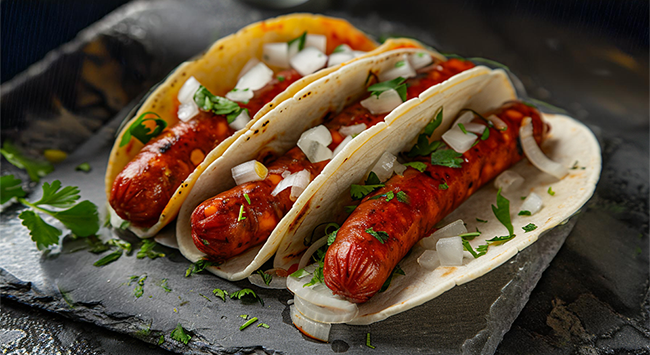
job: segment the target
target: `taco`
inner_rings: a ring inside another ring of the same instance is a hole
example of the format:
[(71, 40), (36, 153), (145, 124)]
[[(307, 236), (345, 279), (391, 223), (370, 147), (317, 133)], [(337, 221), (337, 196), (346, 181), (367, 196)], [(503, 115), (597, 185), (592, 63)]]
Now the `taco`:
[[(390, 51), (349, 64), (315, 81), (278, 106), (257, 122), (208, 167), (199, 178), (179, 214), (176, 233), (180, 252), (191, 261), (207, 260), (212, 265), (206, 269), (219, 276), (231, 280), (239, 280), (249, 276), (269, 260), (281, 243), (306, 229), (310, 231), (327, 211), (315, 207), (322, 202), (314, 199), (314, 193), (331, 181), (331, 177), (362, 143), (370, 140), (377, 131), (413, 108), (412, 99), (429, 92), (445, 81), (454, 81), (454, 77), (466, 71), (471, 76), (482, 76), (490, 71), (484, 67), (473, 68), (474, 63), (457, 59), (448, 60), (439, 54), (425, 49), (405, 48)], [(284, 276), (293, 271), (289, 266), (279, 265), (275, 271), (276, 275)]]
[[(600, 173), (601, 163), (599, 144), (588, 128), (568, 116), (543, 115), (525, 103), (516, 101), (515, 91), (503, 70), (494, 70), (484, 75), (477, 76), (468, 71), (413, 100), (407, 111), (387, 124), (373, 129), (372, 138), (358, 143), (325, 184), (313, 194), (311, 208), (321, 211), (338, 211), (315, 216), (315, 222), (308, 215), (302, 222), (303, 228), (282, 242), (275, 257), (276, 267), (299, 263), (298, 270), (287, 278), (287, 287), (295, 295), (290, 314), (295, 325), (305, 334), (327, 342), (331, 323), (369, 324), (423, 304), (455, 286), (472, 280), (494, 269), (538, 239), (540, 235), (565, 221), (579, 210), (592, 195)], [(305, 242), (314, 225), (330, 221), (344, 223), (325, 231), (326, 236), (314, 242)], [(498, 190), (486, 184), (495, 177)], [(540, 143), (552, 160), (548, 160), (539, 148)]]
[[(380, 46), (346, 21), (317, 15), (295, 14), (258, 22), (216, 42), (204, 54), (193, 60), (182, 64), (151, 92), (137, 109), (125, 120), (111, 152), (105, 179), (107, 196), (111, 209), (130, 224), (130, 229), (142, 238), (152, 237), (175, 217), (181, 205), (197, 178), (209, 164), (218, 157), (249, 127), (275, 107), (315, 80), (358, 58), (376, 54), (394, 48), (414, 45), (409, 41), (388, 41)], [(114, 225), (123, 223), (118, 218)]]

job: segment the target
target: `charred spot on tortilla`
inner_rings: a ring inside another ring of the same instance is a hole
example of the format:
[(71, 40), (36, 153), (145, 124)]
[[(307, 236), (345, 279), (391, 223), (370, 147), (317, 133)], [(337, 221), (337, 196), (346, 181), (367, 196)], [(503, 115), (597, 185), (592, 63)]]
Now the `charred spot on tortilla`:
[(289, 226), (288, 230), (293, 231), (297, 229), (302, 223), (302, 222), (306, 216), (312, 201), (311, 197), (304, 205), (296, 216), (296, 217)]

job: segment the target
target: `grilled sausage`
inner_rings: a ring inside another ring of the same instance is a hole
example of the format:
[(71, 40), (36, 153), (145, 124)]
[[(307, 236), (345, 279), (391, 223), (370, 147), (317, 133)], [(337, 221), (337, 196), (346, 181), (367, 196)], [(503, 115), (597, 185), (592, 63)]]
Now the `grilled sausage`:
[[(270, 193), (280, 181), (282, 173), (288, 171), (292, 173), (305, 169), (310, 171), (312, 181), (330, 160), (312, 164), (298, 147), (289, 150), (289, 158), (282, 157), (268, 167), (270, 172), (269, 177), (262, 181), (243, 184), (216, 196), (198, 206), (192, 214), (192, 235), (195, 246), (212, 261), (222, 261), (238, 254), (253, 246), (265, 242), (275, 227), (292, 206), (294, 201), (289, 200), (290, 188), (274, 197)], [(421, 69), (419, 75), (408, 80), (407, 99), (415, 97), (428, 88), (474, 66), (471, 62), (456, 59), (452, 59), (441, 63), (436, 63), (426, 68)], [(344, 138), (337, 132), (341, 127), (356, 124), (365, 123), (368, 128), (382, 121), (388, 113), (373, 115), (357, 101), (334, 117), (328, 119), (324, 124), (332, 133), (333, 141), (329, 148), (334, 150)], [(238, 221), (239, 211), (243, 204), (247, 219)], [(252, 204), (248, 204), (244, 197), (244, 193), (248, 194)], [(296, 171), (295, 166), (301, 166)]]
[[(176, 190), (181, 184), (212, 149), (235, 132), (228, 124), (225, 116), (202, 111), (188, 122), (180, 122), (168, 129), (145, 145), (139, 153), (127, 164), (114, 181), (109, 202), (118, 215), (138, 227), (150, 227), (155, 224)], [(248, 109), (251, 117), (293, 82), (301, 78), (295, 70), (287, 70), (280, 73), (264, 87), (256, 91), (254, 96), (248, 103), (239, 105)], [(285, 77), (281, 82), (277, 76)]]
[[(501, 132), (491, 127), (489, 138), (479, 143), (462, 155), (462, 168), (454, 168), (432, 165), (427, 156), (419, 158), (428, 166), (424, 172), (408, 167), (403, 176), (395, 175), (373, 194), (366, 196), (338, 231), (336, 240), (329, 248), (325, 257), (323, 270), (325, 283), (334, 293), (356, 303), (365, 302), (378, 292), (397, 264), (418, 241), (432, 232), (435, 224), (455, 209), (476, 190), (521, 159), (523, 154), (518, 145), (519, 128), (524, 117), (532, 117), (535, 140), (541, 143), (545, 126), (536, 110), (522, 103), (509, 103), (495, 112), (508, 126), (507, 130)], [(385, 194), (391, 190), (394, 194), (402, 190), (408, 197), (407, 204), (395, 198), (387, 202), (385, 198), (370, 199), (374, 196)], [(370, 228), (388, 233), (388, 238), (383, 243), (366, 231)], [(439, 186), (446, 183), (448, 188), (444, 189)]]

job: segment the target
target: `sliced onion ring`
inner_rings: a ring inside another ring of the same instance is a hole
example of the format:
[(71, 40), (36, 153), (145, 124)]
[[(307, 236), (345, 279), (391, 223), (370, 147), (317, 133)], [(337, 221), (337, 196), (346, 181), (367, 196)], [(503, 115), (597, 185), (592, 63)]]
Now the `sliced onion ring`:
[(294, 300), (294, 305), (301, 314), (310, 319), (318, 322), (334, 324), (335, 323), (345, 323), (350, 321), (355, 318), (358, 313), (358, 308), (348, 312), (342, 312), (330, 309), (330, 308), (318, 306), (311, 303), (295, 295)]
[(506, 123), (497, 116), (495, 115), (490, 115), (487, 119), (491, 122), (492, 122), (495, 128), (499, 130), (506, 130), (508, 126), (507, 125)]
[(568, 168), (559, 163), (551, 160), (544, 155), (534, 138), (533, 133), (532, 119), (529, 117), (525, 117), (520, 128), (520, 139), (523, 151), (530, 162), (540, 170), (553, 176), (561, 180), (568, 172)]
[(311, 320), (307, 318), (303, 315), (296, 309), (295, 305), (291, 305), (290, 310), (291, 318), (294, 325), (305, 335), (318, 340), (325, 342), (329, 341), (329, 335), (332, 324), (316, 322)]
[(248, 182), (255, 181), (260, 181), (265, 179), (268, 175), (268, 169), (261, 163), (255, 160), (251, 160), (236, 166), (231, 169), (231, 173), (236, 185), (240, 185)]

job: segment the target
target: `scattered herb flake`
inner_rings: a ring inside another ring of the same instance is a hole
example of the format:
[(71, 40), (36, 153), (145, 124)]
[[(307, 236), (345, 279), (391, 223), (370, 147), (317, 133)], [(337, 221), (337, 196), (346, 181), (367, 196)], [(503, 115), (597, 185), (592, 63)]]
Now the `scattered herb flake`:
[(244, 196), (248, 204), (251, 205), (251, 201), (249, 195), (246, 193), (244, 193)]
[(488, 240), (486, 240), (487, 243), (492, 244), (501, 244), (510, 240), (516, 236), (517, 235), (511, 234), (513, 235), (502, 236), (498, 236)]
[(285, 79), (285, 77), (280, 75), (279, 76), (278, 74), (277, 79), (279, 82), (283, 82)]
[(555, 196), (555, 193), (552, 189), (552, 187), (549, 187), (547, 191), (549, 195), (554, 196)]
[(528, 197), (524, 196), (521, 196), (520, 199), (522, 200), (524, 200)]
[(273, 278), (274, 277), (270, 274), (265, 273), (264, 271), (260, 269), (255, 272), (260, 275), (266, 285), (269, 285)]
[(328, 246), (333, 244), (335, 240), (337, 235), (338, 229), (332, 232), (327, 235), (327, 244)]
[(123, 249), (116, 249), (116, 250), (109, 254), (96, 261), (93, 265), (97, 267), (99, 267), (104, 266), (117, 260), (121, 257), (123, 253)]
[(308, 275), (311, 275), (303, 268), (294, 272), (289, 276), (294, 277), (299, 279)]
[(397, 275), (405, 275), (405, 272), (401, 269), (399, 265), (396, 265), (392, 272), (390, 276), (384, 283), (378, 292), (380, 293), (386, 291), (389, 287), (391, 283), (393, 278)]
[(535, 224), (531, 223), (529, 223), (529, 224), (521, 228), (527, 233), (528, 232), (534, 231), (533, 230), (537, 229), (537, 226)]
[[(142, 276), (138, 278), (137, 277), (137, 282), (136, 287), (135, 287), (133, 292), (135, 297), (139, 298), (143, 295), (144, 287), (145, 280), (146, 280), (148, 276), (146, 274)], [(134, 281), (133, 275), (130, 279), (130, 283)]]
[(349, 214), (353, 212), (357, 207), (357, 205), (350, 205), (348, 206), (344, 206), (345, 212)]
[(458, 125), (461, 130), (464, 134), (467, 134), (468, 133), (463, 123), (458, 123)]
[(153, 249), (157, 244), (154, 239), (145, 239), (140, 249), (137, 253), (136, 256), (138, 259), (142, 259), (146, 257), (150, 258), (151, 259), (155, 259), (159, 257), (164, 257), (165, 255), (164, 253), (156, 252)]
[(161, 334), (159, 339), (157, 343), (157, 345), (160, 345), (164, 343), (165, 339), (164, 340), (164, 335)]
[(271, 327), (268, 324), (264, 323), (260, 323), (256, 326), (258, 327), (262, 327), (266, 329), (268, 329)]
[(243, 216), (244, 210), (244, 205), (240, 205), (240, 208), (238, 217), (237, 221), (241, 221), (246, 219), (247, 218)]
[(190, 265), (186, 271), (185, 276), (185, 277), (189, 277), (204, 270), (206, 267), (219, 265), (219, 263), (212, 262), (204, 259), (201, 259), (196, 262)]
[(407, 154), (408, 157), (426, 156), (437, 150), (441, 146), (442, 142), (438, 140), (429, 143), (429, 138), (424, 134), (419, 134), (417, 143), (413, 147)]
[(91, 171), (91, 167), (89, 163), (85, 162), (80, 164), (75, 168), (76, 171), (80, 171), (85, 172), (87, 173)]
[(492, 205), (492, 209), (494, 214), (497, 218), (507, 229), (510, 236), (514, 235), (513, 228), (511, 221), (509, 207), (509, 200), (501, 195), (501, 189), (499, 189), (497, 195), (497, 206)]
[(171, 333), (171, 338), (176, 341), (181, 342), (187, 345), (191, 339), (192, 337), (191, 335), (187, 333), (185, 329), (182, 327), (180, 323), (178, 323), (176, 327)]
[(470, 244), (466, 239), (462, 239), (463, 246), (464, 250), (468, 251), (474, 258), (477, 258), (485, 254), (487, 250), (478, 252), (474, 251), (474, 250)]
[(298, 51), (299, 51), (303, 50), (305, 45), (306, 39), (307, 31), (304, 31), (301, 35), (287, 42), (287, 43), (289, 46), (296, 42), (298, 42)]
[(244, 330), (246, 328), (257, 321), (258, 319), (257, 317), (253, 317), (241, 326), (239, 327), (240, 331)]
[(372, 227), (367, 229), (364, 231), (377, 239), (381, 244), (384, 244), (389, 238), (389, 236), (387, 232), (383, 231), (374, 231)]
[(211, 299), (204, 295), (200, 293), (198, 293), (198, 295), (204, 298), (210, 302), (212, 302)]
[(205, 111), (211, 111), (216, 115), (226, 115), (227, 121), (230, 125), (245, 109), (240, 107), (237, 103), (225, 98), (213, 95), (207, 88), (200, 86), (194, 95), (194, 101), (199, 107), (201, 109)]
[(242, 298), (247, 297), (251, 297), (257, 300), (263, 307), (264, 303), (263, 301), (252, 289), (246, 288), (240, 290), (230, 294), (229, 297), (232, 299), (236, 298), (237, 299), (242, 300)]
[(407, 194), (403, 191), (399, 191), (396, 193), (396, 197), (399, 202), (404, 203), (409, 203), (409, 198)]
[(483, 132), (480, 138), (483, 141), (488, 139), (490, 134), (489, 128), (487, 127), (486, 127)]
[(213, 294), (217, 297), (221, 298), (224, 302), (225, 301), (225, 297), (228, 296), (228, 293), (225, 291), (217, 288), (213, 290)]
[(379, 188), (384, 187), (384, 184), (364, 185), (352, 184), (350, 189), (351, 197), (355, 200), (359, 200), (366, 196), (375, 190)]
[(172, 292), (172, 290), (168, 285), (168, 279), (164, 278), (165, 279), (162, 279), (160, 284), (158, 285), (167, 293)]
[(370, 172), (364, 184), (367, 185), (376, 185), (381, 184), (381, 182), (375, 172)]
[(523, 210), (519, 211), (518, 215), (521, 216), (530, 216), (532, 215), (530, 211), (526, 210)]
[(367, 333), (366, 342), (366, 346), (372, 349), (375, 349), (376, 347), (372, 345), (371, 346), (370, 333)]
[(424, 172), (426, 169), (426, 164), (422, 162), (419, 162), (416, 161), (412, 162), (408, 162), (403, 164), (404, 166), (411, 167), (419, 171), (420, 172)]
[(441, 183), (443, 184), (439, 184), (438, 188), (441, 190), (447, 190), (449, 186), (448, 185), (446, 182)]
[(478, 232), (472, 232), (460, 234), (459, 237), (460, 237), (466, 240), (472, 240), (476, 237), (480, 235), (481, 233), (477, 231)]
[(481, 219), (477, 218), (476, 217), (476, 221), (482, 223), (488, 223), (488, 221), (486, 220)]
[(404, 60), (402, 60), (395, 63), (395, 68), (398, 68), (404, 66), (406, 64)]

